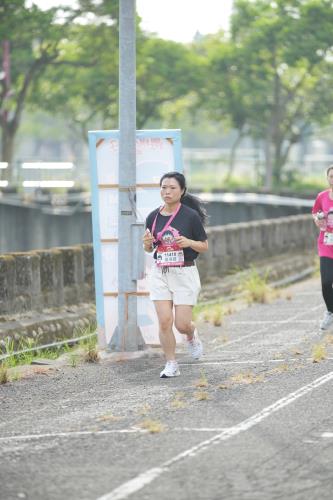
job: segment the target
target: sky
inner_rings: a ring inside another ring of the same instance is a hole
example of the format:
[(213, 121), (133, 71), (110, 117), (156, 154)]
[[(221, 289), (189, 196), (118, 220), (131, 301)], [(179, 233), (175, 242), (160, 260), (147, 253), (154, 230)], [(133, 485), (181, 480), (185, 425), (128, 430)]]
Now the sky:
[[(136, 0), (136, 7), (138, 15), (142, 18), (141, 27), (146, 31), (153, 32), (162, 38), (174, 40), (185, 43), (190, 42), (197, 31), (203, 34), (214, 33), (221, 29), (227, 30), (232, 6), (232, 0)], [(48, 8), (53, 6), (68, 5), (76, 4), (75, 0), (33, 0), (33, 2), (42, 8)]]

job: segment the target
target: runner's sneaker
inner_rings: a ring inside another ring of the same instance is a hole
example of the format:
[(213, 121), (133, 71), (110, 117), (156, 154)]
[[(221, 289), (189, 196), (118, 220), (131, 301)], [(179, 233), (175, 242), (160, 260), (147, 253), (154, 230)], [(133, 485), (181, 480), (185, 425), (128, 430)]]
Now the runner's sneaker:
[(320, 329), (323, 330), (327, 330), (331, 327), (333, 326), (333, 313), (326, 311), (323, 319), (320, 323)]
[(167, 361), (165, 367), (161, 372), (160, 374), (160, 378), (166, 378), (175, 377), (180, 375), (180, 373), (177, 361)]
[(193, 335), (192, 339), (186, 341), (189, 354), (195, 359), (198, 360), (202, 357), (203, 352), (203, 348), (201, 340), (199, 338), (197, 329), (195, 329)]

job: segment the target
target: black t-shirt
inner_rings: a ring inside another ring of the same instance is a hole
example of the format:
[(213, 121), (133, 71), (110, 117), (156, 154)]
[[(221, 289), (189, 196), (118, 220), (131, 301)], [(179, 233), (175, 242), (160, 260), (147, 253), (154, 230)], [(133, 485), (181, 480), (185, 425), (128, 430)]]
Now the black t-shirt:
[[(194, 209), (182, 204), (180, 209), (176, 216), (171, 223), (171, 227), (179, 231), (180, 235), (196, 241), (207, 241), (207, 235), (204, 228), (198, 213)], [(169, 220), (171, 216), (161, 215), (158, 208), (153, 211), (149, 214), (146, 220), (146, 228), (152, 231), (153, 222), (158, 213), (154, 234), (155, 239), (157, 234), (157, 233), (163, 229)], [(184, 248), (184, 261), (192, 261), (197, 258), (198, 253), (191, 248)], [(154, 258), (156, 258), (156, 251), (154, 254)]]

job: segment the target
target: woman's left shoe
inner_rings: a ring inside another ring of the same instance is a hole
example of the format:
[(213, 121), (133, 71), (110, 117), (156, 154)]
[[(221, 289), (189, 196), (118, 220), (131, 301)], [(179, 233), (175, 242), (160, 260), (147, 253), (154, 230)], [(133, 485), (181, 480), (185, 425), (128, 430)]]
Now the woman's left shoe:
[(167, 361), (165, 367), (161, 372), (160, 374), (160, 378), (168, 378), (175, 377), (180, 375), (180, 373), (177, 361)]
[(192, 339), (190, 340), (187, 339), (186, 342), (189, 354), (195, 359), (198, 360), (202, 357), (203, 353), (203, 348), (201, 340), (199, 338), (197, 329), (195, 329)]

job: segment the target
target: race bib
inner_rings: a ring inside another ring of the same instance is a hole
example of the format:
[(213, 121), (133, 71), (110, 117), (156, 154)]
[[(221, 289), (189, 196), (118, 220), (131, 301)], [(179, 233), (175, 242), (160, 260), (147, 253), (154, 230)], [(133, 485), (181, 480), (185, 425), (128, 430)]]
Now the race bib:
[(323, 241), (325, 245), (333, 245), (333, 233), (331, 232), (326, 232), (324, 233), (324, 237)]
[(182, 249), (178, 250), (163, 249), (163, 247), (159, 247), (157, 251), (156, 262), (157, 262), (157, 266), (161, 267), (164, 266), (183, 266), (184, 264), (184, 253)]

